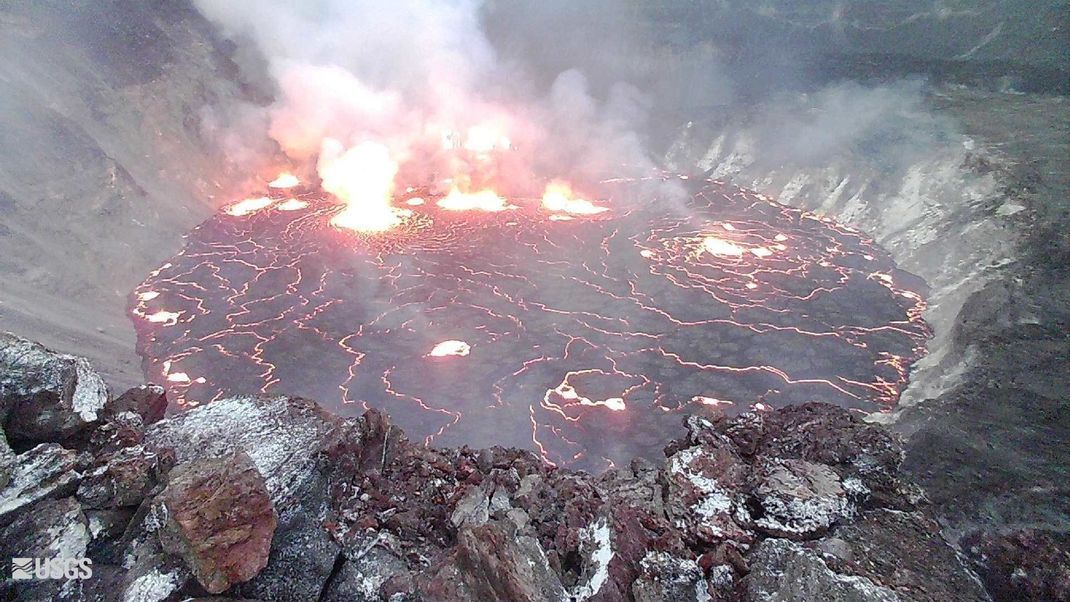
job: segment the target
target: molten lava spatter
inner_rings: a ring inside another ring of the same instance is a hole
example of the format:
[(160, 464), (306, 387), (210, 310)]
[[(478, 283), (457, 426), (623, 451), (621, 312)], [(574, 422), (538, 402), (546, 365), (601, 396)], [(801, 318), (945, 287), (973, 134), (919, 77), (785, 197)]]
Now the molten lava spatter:
[(465, 341), (452, 340), (448, 340), (437, 344), (428, 355), (434, 357), (459, 356), (467, 356), (470, 352), (470, 347)]
[[(678, 434), (683, 413), (731, 412), (820, 399), (868, 411), (893, 405), (927, 337), (919, 280), (895, 268), (887, 254), (858, 232), (721, 183), (691, 181), (693, 195), (685, 207), (638, 196), (635, 183), (613, 183), (610, 197), (573, 212), (555, 199), (516, 199), (480, 202), (465, 211), (422, 189), (389, 200), (393, 225), (382, 230), (337, 228), (344, 209), (321, 193), (282, 188), (252, 205), (234, 204), (190, 233), (186, 247), (135, 290), (131, 301), (146, 375), (167, 385), (169, 397), (182, 407), (255, 391), (308, 396), (352, 415), (371, 405), (385, 410), (409, 433), (442, 444), (530, 446), (551, 462), (598, 470), (640, 454), (657, 458), (665, 441)], [(564, 201), (583, 200), (563, 191)]]

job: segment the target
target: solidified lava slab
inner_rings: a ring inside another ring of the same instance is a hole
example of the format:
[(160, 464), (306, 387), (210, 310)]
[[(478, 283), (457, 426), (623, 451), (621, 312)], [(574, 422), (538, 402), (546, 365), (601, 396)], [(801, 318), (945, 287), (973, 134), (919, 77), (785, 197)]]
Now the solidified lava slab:
[(515, 200), (507, 211), (450, 211), (436, 206), (431, 196), (407, 204), (416, 193), (395, 200), (412, 211), (394, 230), (370, 235), (334, 228), (328, 223), (341, 207), (317, 192), (273, 192), (252, 211), (221, 212), (190, 232), (182, 251), (150, 275), (131, 295), (144, 371), (150, 381), (164, 382), (177, 409), (249, 392), (306, 396), (349, 416), (373, 406), (385, 410), (410, 435), (438, 445), (531, 447), (552, 463), (599, 471), (639, 455), (659, 457), (663, 443), (682, 433), (681, 414), (733, 412), (819, 400), (869, 412), (893, 406), (927, 338), (921, 280), (895, 267), (888, 254), (859, 232), (724, 183), (680, 179), (689, 190), (682, 200), (658, 199), (634, 183), (617, 183), (603, 204), (610, 210), (592, 216), (568, 216), (547, 211), (536, 201)]

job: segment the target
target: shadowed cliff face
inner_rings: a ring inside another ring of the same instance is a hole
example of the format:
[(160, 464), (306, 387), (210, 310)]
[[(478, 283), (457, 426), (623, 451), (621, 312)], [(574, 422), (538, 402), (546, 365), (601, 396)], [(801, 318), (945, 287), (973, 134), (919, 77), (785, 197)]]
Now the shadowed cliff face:
[(243, 94), (235, 80), (236, 70), (200, 16), (183, 2), (6, 3), (0, 10), (0, 129), (0, 319), (0, 328), (30, 334), (56, 347), (84, 353), (99, 364), (110, 379), (125, 385), (141, 378), (133, 351), (134, 333), (125, 314), (125, 297), (143, 274), (178, 247), (183, 233), (211, 212), (222, 176), (216, 144), (202, 136), (205, 107)]

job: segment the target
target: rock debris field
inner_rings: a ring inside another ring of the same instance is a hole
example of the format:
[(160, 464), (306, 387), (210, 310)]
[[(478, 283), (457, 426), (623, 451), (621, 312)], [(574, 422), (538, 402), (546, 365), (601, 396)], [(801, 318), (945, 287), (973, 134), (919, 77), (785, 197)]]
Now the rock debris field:
[(376, 409), (354, 418), (341, 418), (300, 397), (234, 396), (167, 418), (164, 388), (147, 384), (113, 397), (85, 360), (56, 353), (11, 334), (0, 334), (0, 396), (6, 432), (0, 448), (0, 548), (7, 557), (89, 557), (94, 562), (91, 580), (3, 581), (5, 596), (21, 600), (181, 600), (220, 596), (212, 600), (788, 600), (982, 600), (988, 598), (974, 570), (997, 585), (1024, 552), (1040, 550), (1048, 554), (1027, 584), (1040, 594), (1058, 592), (1066, 562), (1051, 542), (1029, 539), (1029, 534), (977, 541), (978, 563), (967, 565), (941, 538), (919, 489), (899, 475), (903, 454), (898, 438), (836, 406), (818, 403), (711, 418), (694, 416), (685, 419), (686, 435), (667, 444), (662, 461), (640, 459), (598, 475), (551, 466), (529, 450), (434, 448), (412, 442)]

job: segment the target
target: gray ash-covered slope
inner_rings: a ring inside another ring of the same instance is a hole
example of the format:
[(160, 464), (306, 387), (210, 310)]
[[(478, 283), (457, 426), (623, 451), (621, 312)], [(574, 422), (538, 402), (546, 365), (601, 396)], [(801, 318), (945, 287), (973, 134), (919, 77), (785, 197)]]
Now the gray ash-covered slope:
[(83, 3), (38, 1), (0, 3), (0, 191), (0, 327), (34, 335), (49, 344), (88, 356), (113, 380), (131, 385), (141, 379), (133, 351), (134, 333), (125, 314), (125, 295), (145, 271), (180, 245), (181, 234), (211, 213), (210, 199), (220, 188), (219, 144), (204, 137), (205, 106), (247, 94), (236, 78), (237, 71), (209, 26), (188, 3), (111, 1)]
[(821, 95), (769, 102), (752, 110), (750, 118), (729, 124), (719, 119), (692, 122), (668, 155), (677, 165), (694, 164), (796, 206), (818, 210), (869, 233), (895, 256), (900, 266), (922, 276), (930, 287), (926, 319), (935, 331), (927, 357), (917, 363), (901, 400), (897, 428), (909, 436), (907, 465), (943, 510), (950, 532), (960, 535), (973, 529), (1040, 528), (1064, 531), (1070, 523), (1065, 504), (1064, 451), (1070, 442), (1066, 400), (1070, 370), (1066, 337), (1070, 245), (1065, 234), (1069, 220), (1065, 193), (1070, 177), (1070, 121), (1065, 97), (1007, 94), (946, 86), (881, 110), (883, 117), (852, 134), (825, 139), (813, 154), (796, 153), (773, 165), (764, 149), (773, 131), (767, 123), (809, 134), (821, 132), (821, 112), (806, 118), (805, 106), (828, 110), (847, 97), (833, 89)]
[[(85, 581), (0, 581), (6, 599), (174, 601), (216, 595), (243, 600), (638, 600), (642, 601), (783, 600), (807, 596), (830, 600), (987, 600), (984, 589), (943, 538), (917, 488), (900, 477), (903, 450), (899, 438), (834, 406), (817, 403), (717, 419), (689, 418), (685, 436), (669, 443), (660, 461), (637, 460), (598, 476), (551, 467), (530, 451), (511, 449), (436, 449), (411, 443), (385, 416), (372, 410), (358, 418), (340, 419), (304, 399), (281, 397), (232, 397), (159, 421), (159, 388), (141, 387), (106, 402), (98, 418), (65, 437), (2, 458), (0, 468), (16, 478), (0, 480), (0, 505), (19, 504), (20, 513), (0, 515), (0, 552), (9, 556), (90, 557), (94, 576)], [(66, 358), (41, 349), (23, 378), (65, 366)], [(59, 382), (41, 386), (56, 395), (54, 404), (34, 410), (70, 414)], [(0, 393), (9, 411), (23, 411), (25, 384)], [(1044, 594), (1064, 576), (1055, 570), (1029, 585)], [(58, 486), (26, 491), (23, 472)], [(16, 442), (28, 439), (15, 425), (8, 433)], [(3, 348), (33, 344), (12, 338)], [(46, 455), (70, 460), (41, 462)]]

